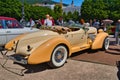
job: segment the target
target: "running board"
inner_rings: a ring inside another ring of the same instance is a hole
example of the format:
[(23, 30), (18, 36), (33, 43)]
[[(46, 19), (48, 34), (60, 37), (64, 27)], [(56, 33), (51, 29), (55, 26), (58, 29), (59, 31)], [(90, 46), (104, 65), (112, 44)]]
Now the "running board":
[(90, 45), (88, 44), (81, 46), (76, 46), (72, 48), (72, 53), (84, 50), (90, 48)]

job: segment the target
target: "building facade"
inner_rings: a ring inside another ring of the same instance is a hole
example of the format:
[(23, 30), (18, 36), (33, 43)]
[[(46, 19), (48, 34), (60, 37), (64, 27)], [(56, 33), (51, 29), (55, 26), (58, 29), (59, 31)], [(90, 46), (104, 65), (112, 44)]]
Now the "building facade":
[(80, 16), (81, 12), (80, 11), (81, 7), (79, 6), (74, 6), (74, 1), (72, 0), (71, 5), (64, 4), (63, 5), (62, 0), (61, 1), (60, 3), (59, 3), (50, 4), (45, 1), (44, 3), (37, 3), (32, 5), (35, 6), (40, 6), (47, 7), (53, 10), (55, 5), (56, 4), (61, 4), (62, 3), (62, 7), (64, 13), (65, 11), (66, 15), (68, 12), (74, 13), (76, 10), (79, 14)]

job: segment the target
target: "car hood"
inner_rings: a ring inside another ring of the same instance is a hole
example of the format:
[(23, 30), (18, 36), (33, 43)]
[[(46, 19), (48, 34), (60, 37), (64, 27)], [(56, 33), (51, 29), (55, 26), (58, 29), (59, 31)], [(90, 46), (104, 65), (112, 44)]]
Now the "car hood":
[(60, 35), (56, 32), (55, 32), (48, 30), (41, 30), (31, 33), (28, 34), (21, 38), (21, 40), (29, 39), (33, 38), (31, 39), (36, 38), (43, 37), (52, 36), (56, 36)]
[[(33, 51), (39, 46), (50, 39), (51, 39), (58, 36), (58, 35), (61, 36), (56, 32), (55, 32), (47, 30), (42, 30), (32, 33), (30, 33), (26, 35), (19, 40), (17, 45), (16, 54), (28, 55), (32, 53), (32, 51)], [(29, 45), (32, 49), (33, 48), (32, 50), (28, 52), (27, 50), (28, 48)]]

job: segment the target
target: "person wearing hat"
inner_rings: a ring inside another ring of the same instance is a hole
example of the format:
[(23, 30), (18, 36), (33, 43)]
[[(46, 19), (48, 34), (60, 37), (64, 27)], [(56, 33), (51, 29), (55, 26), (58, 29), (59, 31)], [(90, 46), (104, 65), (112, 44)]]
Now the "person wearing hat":
[(46, 16), (45, 22), (44, 20), (44, 25), (50, 27), (52, 26), (52, 20), (51, 22), (50, 17), (48, 13)]
[(119, 45), (119, 39), (120, 27), (120, 18), (117, 22), (116, 28), (115, 31), (115, 35), (116, 41), (116, 45)]

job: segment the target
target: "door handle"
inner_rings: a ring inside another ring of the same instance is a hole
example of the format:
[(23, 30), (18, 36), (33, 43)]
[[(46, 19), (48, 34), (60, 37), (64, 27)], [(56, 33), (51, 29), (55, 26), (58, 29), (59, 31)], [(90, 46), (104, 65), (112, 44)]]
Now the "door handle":
[(6, 33), (11, 33), (11, 31), (6, 31)]

